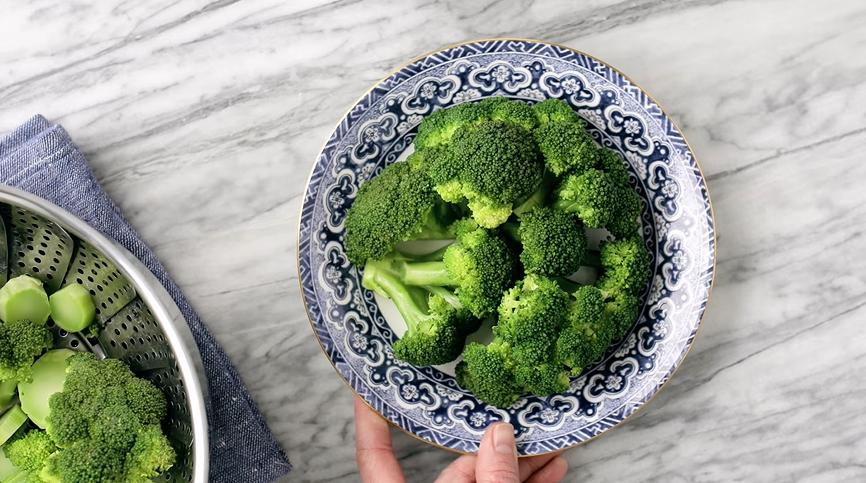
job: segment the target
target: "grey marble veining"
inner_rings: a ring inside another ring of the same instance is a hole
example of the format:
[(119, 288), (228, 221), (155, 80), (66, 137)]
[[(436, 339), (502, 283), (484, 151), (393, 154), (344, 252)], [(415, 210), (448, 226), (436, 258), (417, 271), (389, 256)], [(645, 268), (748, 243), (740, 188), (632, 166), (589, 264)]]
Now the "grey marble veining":
[[(717, 278), (710, 307), (692, 352), (664, 390), (624, 425), (566, 454), (572, 466), (566, 482), (866, 481), (866, 416), (861, 408), (866, 392), (866, 240), (866, 172), (861, 143), (866, 143), (866, 7), (861, 1), (756, 0), (512, 1), (171, 1), (165, 0), (84, 2), (3, 0), (0, 4), (0, 134), (38, 113), (64, 125), (88, 157), (102, 183), (156, 252), (228, 352), (296, 468), (286, 482), (356, 481), (352, 394), (331, 367), (312, 334), (299, 293), (296, 266), (297, 219), (303, 188), (317, 152), (344, 111), (378, 79), (418, 55), (461, 41), (492, 37), (539, 38), (585, 51), (619, 68), (654, 96), (680, 126), (700, 160), (713, 198), (718, 236)], [(455, 456), (395, 430), (395, 445), (409, 481), (431, 481)]]

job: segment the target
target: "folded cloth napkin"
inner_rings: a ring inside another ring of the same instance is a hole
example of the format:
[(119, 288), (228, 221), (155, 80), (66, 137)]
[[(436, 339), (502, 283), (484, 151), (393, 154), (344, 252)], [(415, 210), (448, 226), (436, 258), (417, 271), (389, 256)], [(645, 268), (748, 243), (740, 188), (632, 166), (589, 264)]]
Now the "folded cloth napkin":
[(107, 236), (116, 240), (144, 263), (162, 283), (179, 307), (191, 329), (201, 355), (207, 379), (208, 393), (207, 407), (210, 443), (210, 481), (218, 483), (269, 483), (289, 473), (291, 466), (285, 454), (273, 437), (230, 360), (152, 252), (140, 238), (118, 208), (97, 182), (89, 165), (66, 131), (60, 125), (51, 125), (44, 117), (37, 115), (15, 130), (6, 139), (0, 139), (0, 182), (44, 198), (65, 209)]

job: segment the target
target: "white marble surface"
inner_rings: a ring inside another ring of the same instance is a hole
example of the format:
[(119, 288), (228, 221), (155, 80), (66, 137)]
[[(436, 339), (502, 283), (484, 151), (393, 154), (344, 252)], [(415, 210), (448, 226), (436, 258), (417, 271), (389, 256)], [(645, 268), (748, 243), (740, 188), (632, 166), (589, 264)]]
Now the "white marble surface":
[[(375, 81), (414, 57), (449, 44), (484, 37), (538, 38), (572, 46), (613, 64), (650, 92), (679, 124), (699, 157), (713, 197), (718, 235), (718, 271), (711, 305), (693, 350), (665, 390), (627, 423), (590, 443), (567, 452), (570, 482), (866, 481), (866, 414), (862, 409), (866, 386), (866, 207), (866, 54), (866, 4), (860, 1), (749, 0), (517, 1), (244, 1), (110, 0), (90, 2), (0, 0), (0, 134), (38, 112), (66, 127), (88, 157), (102, 183), (154, 249), (230, 355), (296, 468), (286, 482), (358, 481), (353, 455), (352, 393), (334, 372), (312, 335), (298, 290), (295, 244), (301, 193), (316, 154), (342, 113)], [(409, 481), (430, 481), (454, 456), (395, 431), (395, 444)]]

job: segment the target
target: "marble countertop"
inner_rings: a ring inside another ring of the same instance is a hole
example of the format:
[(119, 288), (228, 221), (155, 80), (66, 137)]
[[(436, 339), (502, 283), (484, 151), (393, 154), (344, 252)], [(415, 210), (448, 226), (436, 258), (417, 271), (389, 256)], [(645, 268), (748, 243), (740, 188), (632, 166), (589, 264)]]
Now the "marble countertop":
[[(295, 467), (287, 482), (356, 481), (352, 395), (323, 354), (310, 329), (298, 287), (296, 257), (298, 212), (307, 176), (319, 149), (345, 110), (378, 79), (414, 57), (449, 44), (488, 37), (537, 38), (571, 46), (611, 63), (649, 91), (679, 124), (701, 162), (713, 198), (718, 236), (718, 270), (711, 304), (692, 352), (663, 392), (621, 427), (565, 454), (572, 466), (566, 482), (866, 481), (866, 417), (861, 405), (866, 393), (866, 240), (866, 169), (860, 144), (866, 141), (866, 5), (859, 1), (610, 0), (569, 1), (304, 1), (168, 0), (79, 2), (7, 0), (0, 16), (0, 134), (38, 113), (64, 125), (90, 160), (97, 176), (168, 269), (229, 354)], [(396, 449), (409, 481), (429, 481), (456, 456), (394, 431)]]

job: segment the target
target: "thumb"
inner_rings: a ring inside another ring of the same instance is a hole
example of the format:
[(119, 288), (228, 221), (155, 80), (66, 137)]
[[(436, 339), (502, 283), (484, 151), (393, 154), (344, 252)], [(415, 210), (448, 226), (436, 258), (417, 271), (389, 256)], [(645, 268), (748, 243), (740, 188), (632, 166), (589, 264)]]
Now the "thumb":
[(520, 483), (519, 472), (515, 441), (512, 425), (505, 423), (496, 423), (488, 428), (483, 436), (479, 450), (476, 466), (476, 483)]

